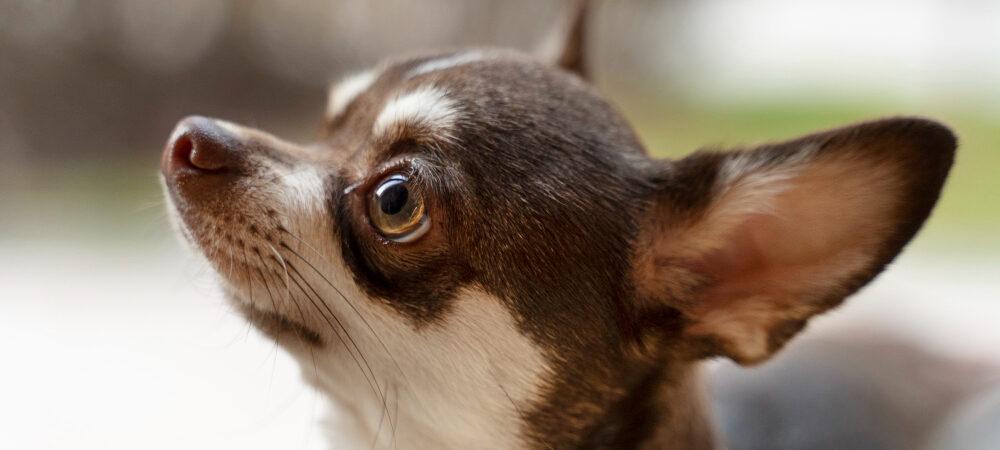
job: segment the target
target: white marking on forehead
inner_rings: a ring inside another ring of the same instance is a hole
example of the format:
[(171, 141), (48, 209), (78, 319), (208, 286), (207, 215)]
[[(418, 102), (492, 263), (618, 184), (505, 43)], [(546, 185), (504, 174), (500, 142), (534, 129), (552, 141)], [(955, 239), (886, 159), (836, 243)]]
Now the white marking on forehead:
[(397, 125), (418, 125), (429, 129), (445, 139), (449, 139), (455, 123), (461, 112), (458, 104), (447, 96), (443, 90), (430, 86), (425, 86), (403, 94), (398, 95), (386, 103), (373, 125), (373, 134), (380, 137)]
[(350, 103), (373, 84), (378, 74), (374, 71), (370, 70), (349, 76), (339, 82), (329, 91), (326, 115), (327, 119), (333, 119), (343, 112)]
[(481, 51), (476, 50), (457, 53), (450, 56), (425, 62), (407, 72), (407, 77), (410, 78), (435, 71), (446, 69), (466, 64), (484, 59), (484, 55)]

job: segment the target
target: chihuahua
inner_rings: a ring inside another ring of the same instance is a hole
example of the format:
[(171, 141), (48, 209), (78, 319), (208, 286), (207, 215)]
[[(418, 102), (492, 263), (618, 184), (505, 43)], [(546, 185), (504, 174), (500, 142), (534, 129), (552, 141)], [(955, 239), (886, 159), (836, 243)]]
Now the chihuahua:
[(946, 126), (922, 118), (891, 118), (857, 124), (756, 147), (700, 150), (680, 160), (653, 159), (618, 111), (585, 80), (584, 8), (577, 8), (559, 51), (547, 59), (513, 51), (483, 48), (395, 59), (341, 81), (331, 89), (321, 140), (307, 145), (292, 144), (259, 130), (201, 116), (182, 119), (169, 138), (160, 164), (169, 208), (179, 234), (209, 260), (230, 302), (245, 318), (299, 360), (304, 378), (328, 399), (335, 410), (327, 424), (333, 448), (717, 448), (699, 380), (699, 365), (708, 358), (726, 357), (748, 366), (767, 360), (803, 328), (811, 317), (835, 307), (881, 272), (914, 236), (934, 207), (953, 160), (957, 139)]

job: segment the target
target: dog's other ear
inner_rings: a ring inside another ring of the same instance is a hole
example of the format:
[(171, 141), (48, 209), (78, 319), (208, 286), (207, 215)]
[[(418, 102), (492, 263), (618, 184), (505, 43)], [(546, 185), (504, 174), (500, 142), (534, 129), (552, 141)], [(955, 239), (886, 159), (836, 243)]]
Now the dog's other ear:
[(586, 59), (586, 26), (589, 4), (589, 0), (567, 0), (566, 3), (570, 6), (561, 21), (556, 25), (538, 51), (542, 59), (556, 66), (577, 74), (584, 79), (588, 79), (589, 75)]
[(701, 357), (724, 355), (746, 365), (765, 360), (801, 329), (810, 317), (833, 307), (875, 277), (904, 247), (932, 211), (953, 160), (957, 140), (950, 130), (934, 121), (897, 117), (811, 135), (783, 143), (730, 152), (700, 152), (679, 161), (654, 168), (651, 178), (656, 188), (640, 232), (633, 275), (640, 315), (666, 309), (681, 313), (681, 335)]

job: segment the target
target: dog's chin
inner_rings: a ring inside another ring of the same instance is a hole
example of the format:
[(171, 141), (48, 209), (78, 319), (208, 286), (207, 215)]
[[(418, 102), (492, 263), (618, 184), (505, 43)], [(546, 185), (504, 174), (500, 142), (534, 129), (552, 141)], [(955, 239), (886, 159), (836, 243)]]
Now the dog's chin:
[(285, 279), (274, 269), (267, 271), (262, 267), (255, 264), (253, 257), (229, 257), (227, 249), (236, 254), (235, 249), (213, 248), (209, 253), (196, 240), (188, 243), (197, 248), (214, 269), (223, 293), (228, 302), (252, 325), (269, 337), (286, 347), (323, 347), (323, 336), (308, 325), (303, 312), (292, 306), (295, 302), (289, 298)]
[(264, 334), (285, 347), (296, 347), (301, 346), (313, 348), (324, 347), (324, 342), (322, 336), (307, 326), (285, 315), (266, 309), (258, 307), (251, 303), (237, 299), (232, 299), (233, 304), (244, 318)]

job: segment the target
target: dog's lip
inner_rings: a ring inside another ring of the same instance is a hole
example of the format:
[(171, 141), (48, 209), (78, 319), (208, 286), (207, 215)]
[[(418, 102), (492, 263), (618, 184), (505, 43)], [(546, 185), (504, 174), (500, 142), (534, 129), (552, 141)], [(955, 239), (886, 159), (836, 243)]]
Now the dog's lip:
[(292, 334), (305, 342), (315, 346), (323, 346), (323, 341), (320, 334), (301, 322), (279, 312), (263, 309), (249, 302), (241, 302), (240, 307), (244, 309), (244, 313), (250, 321), (267, 332), (278, 334)]

